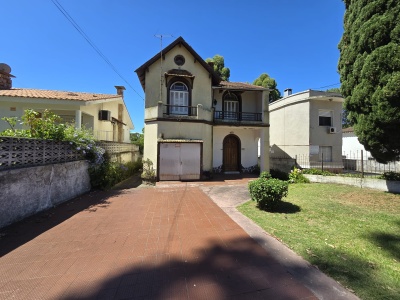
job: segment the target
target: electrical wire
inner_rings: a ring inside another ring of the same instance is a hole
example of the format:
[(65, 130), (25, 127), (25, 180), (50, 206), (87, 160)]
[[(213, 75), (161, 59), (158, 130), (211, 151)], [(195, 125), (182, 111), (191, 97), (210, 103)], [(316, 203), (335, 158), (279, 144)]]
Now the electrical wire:
[(329, 87), (340, 85), (342, 83), (335, 83), (337, 84), (333, 84), (325, 86), (324, 86), (317, 88), (313, 88), (311, 89), (317, 90)]
[(138, 96), (144, 101), (144, 99), (132, 86), (120, 73), (117, 69), (110, 61), (101, 51), (91, 40), (89, 37), (65, 9), (58, 1), (59, 0), (51, 0), (53, 3), (64, 16), (72, 25), (79, 33), (89, 44), (96, 52), (109, 66)]

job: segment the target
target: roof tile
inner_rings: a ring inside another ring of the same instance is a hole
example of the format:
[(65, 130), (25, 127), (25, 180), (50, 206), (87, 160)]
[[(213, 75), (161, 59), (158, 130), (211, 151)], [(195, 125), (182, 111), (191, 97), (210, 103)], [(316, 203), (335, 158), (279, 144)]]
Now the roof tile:
[(29, 98), (36, 98), (58, 100), (88, 101), (105, 100), (103, 99), (117, 98), (121, 97), (120, 95), (110, 94), (100, 94), (80, 92), (70, 92), (66, 91), (46, 90), (35, 89), (15, 88), (11, 88), (13, 89), (0, 90), (0, 96), (16, 97)]

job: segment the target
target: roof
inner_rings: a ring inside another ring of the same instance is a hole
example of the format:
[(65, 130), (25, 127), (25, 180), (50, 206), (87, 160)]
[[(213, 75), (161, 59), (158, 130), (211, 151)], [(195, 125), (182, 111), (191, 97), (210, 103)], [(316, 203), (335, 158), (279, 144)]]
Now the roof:
[(94, 101), (107, 99), (114, 98), (121, 98), (121, 95), (109, 94), (100, 94), (80, 92), (70, 92), (66, 91), (46, 90), (34, 89), (16, 88), (0, 90), (0, 96), (16, 97), (29, 98), (34, 98), (58, 100), (63, 100), (86, 101), (84, 102), (90, 101)]
[(178, 45), (182, 45), (194, 56), (195, 60), (199, 62), (211, 75), (213, 84), (219, 84), (221, 78), (214, 72), (213, 68), (198, 55), (194, 50), (182, 37), (178, 37), (176, 40), (163, 49), (153, 57), (137, 69), (135, 71), (137, 74), (141, 83), (143, 90), (145, 90), (145, 73), (149, 66), (151, 65), (161, 58), (161, 52), (164, 55), (174, 48), (174, 47)]
[(261, 91), (268, 90), (270, 89), (259, 86), (254, 85), (246, 83), (239, 82), (235, 82), (221, 81), (219, 85), (217, 86), (213, 86), (213, 88), (231, 89), (234, 90), (259, 90)]

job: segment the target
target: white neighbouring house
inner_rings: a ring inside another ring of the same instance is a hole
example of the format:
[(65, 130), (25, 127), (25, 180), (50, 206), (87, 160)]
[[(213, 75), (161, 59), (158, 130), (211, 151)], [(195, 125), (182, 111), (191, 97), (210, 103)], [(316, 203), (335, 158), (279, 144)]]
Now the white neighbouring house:
[(342, 153), (343, 157), (347, 158), (348, 159), (355, 159), (360, 160), (361, 158), (361, 152), (364, 160), (365, 159), (372, 158), (372, 156), (370, 152), (366, 150), (364, 146), (358, 141), (358, 137), (355, 134), (353, 126), (348, 128), (345, 128), (341, 131), (343, 132)]
[(179, 37), (136, 70), (139, 79), (145, 92), (145, 126), (144, 159), (149, 159), (153, 162), (158, 180), (199, 180), (203, 173), (212, 172), (236, 173), (252, 171), (258, 164), (258, 141), (261, 140), (261, 170), (269, 171), (269, 118), (268, 107), (269, 89), (245, 83), (223, 81), (213, 70), (212, 66), (204, 61), (183, 38)]
[(342, 107), (344, 99), (340, 94), (322, 91), (310, 90), (292, 94), (290, 89), (285, 90), (284, 97), (269, 104), (271, 128), (270, 129), (271, 159), (288, 158), (297, 158), (300, 166), (306, 168), (310, 168), (320, 166), (322, 159), (326, 168), (335, 169), (339, 169), (343, 168), (342, 157)]

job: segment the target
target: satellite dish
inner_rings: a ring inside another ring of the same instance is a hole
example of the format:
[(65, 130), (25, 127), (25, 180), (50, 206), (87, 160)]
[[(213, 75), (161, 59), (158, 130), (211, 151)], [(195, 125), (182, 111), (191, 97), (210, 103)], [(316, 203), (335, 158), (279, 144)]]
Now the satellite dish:
[(8, 65), (4, 63), (0, 63), (0, 71), (7, 73), (11, 73), (11, 67)]

